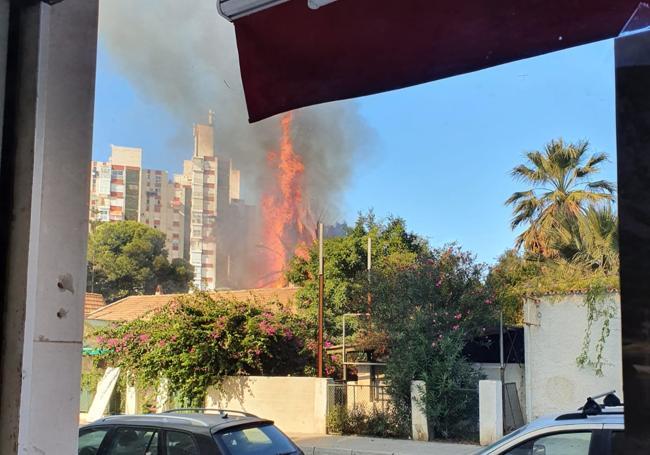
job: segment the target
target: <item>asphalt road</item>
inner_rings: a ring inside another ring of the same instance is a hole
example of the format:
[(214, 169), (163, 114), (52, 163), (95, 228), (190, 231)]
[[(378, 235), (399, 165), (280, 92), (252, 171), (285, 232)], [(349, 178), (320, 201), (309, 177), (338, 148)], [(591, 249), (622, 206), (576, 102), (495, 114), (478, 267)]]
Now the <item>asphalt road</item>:
[(417, 441), (362, 437), (355, 436), (289, 435), (299, 445), (306, 455), (467, 455), (474, 454), (481, 450), (479, 446), (473, 445), (437, 442), (423, 442)]

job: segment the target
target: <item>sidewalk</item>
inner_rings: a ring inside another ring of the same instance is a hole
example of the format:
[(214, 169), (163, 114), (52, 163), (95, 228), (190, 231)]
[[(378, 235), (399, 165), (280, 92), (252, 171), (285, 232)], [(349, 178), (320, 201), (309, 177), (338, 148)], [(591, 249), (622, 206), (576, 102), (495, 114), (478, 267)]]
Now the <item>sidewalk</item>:
[(460, 444), (436, 442), (426, 442), (353, 436), (315, 435), (291, 435), (292, 440), (308, 455), (441, 455), (467, 455), (474, 454), (480, 450), (479, 446)]

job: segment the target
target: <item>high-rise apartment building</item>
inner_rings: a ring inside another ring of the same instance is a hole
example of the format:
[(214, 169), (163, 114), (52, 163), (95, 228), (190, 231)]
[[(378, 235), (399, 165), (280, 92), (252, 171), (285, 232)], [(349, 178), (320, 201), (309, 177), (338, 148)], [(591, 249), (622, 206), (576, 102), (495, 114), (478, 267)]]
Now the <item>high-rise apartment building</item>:
[[(142, 148), (137, 148), (111, 145), (111, 155), (107, 162), (92, 161), (89, 217), (91, 221), (102, 222), (129, 220), (138, 221), (160, 230), (167, 235), (168, 226), (171, 222), (172, 210), (170, 203), (173, 196), (173, 184), (169, 182), (167, 172), (158, 170), (142, 169)], [(171, 240), (168, 236), (167, 243)]]
[(142, 158), (142, 149), (136, 148), (111, 145), (111, 156), (108, 162), (92, 161), (90, 201), (90, 220), (103, 222), (125, 220), (139, 220), (141, 162)]
[(167, 171), (142, 169), (142, 148), (111, 146), (111, 156), (107, 162), (92, 161), (90, 205), (90, 220), (102, 222), (126, 220), (135, 220), (157, 229), (165, 234), (169, 259), (184, 259), (190, 262), (194, 268), (194, 286), (201, 290), (211, 290), (240, 284), (241, 280), (234, 279), (233, 275), (244, 268), (234, 260), (236, 253), (240, 263), (245, 254), (242, 239), (248, 239), (252, 209), (240, 199), (240, 171), (233, 168), (231, 160), (218, 157), (215, 151), (213, 116), (211, 112), (208, 124), (198, 124), (194, 126), (194, 146), (191, 160), (184, 160), (183, 173), (174, 175), (170, 183)]

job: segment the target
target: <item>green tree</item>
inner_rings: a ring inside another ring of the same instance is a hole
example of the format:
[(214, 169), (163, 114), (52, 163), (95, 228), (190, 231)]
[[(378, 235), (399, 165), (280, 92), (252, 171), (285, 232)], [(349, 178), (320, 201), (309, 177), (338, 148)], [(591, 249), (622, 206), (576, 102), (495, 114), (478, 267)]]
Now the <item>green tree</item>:
[[(426, 241), (414, 234), (407, 231), (404, 219), (391, 217), (384, 222), (378, 221), (371, 211), (367, 214), (360, 214), (354, 226), (347, 229), (345, 235), (324, 240), (325, 271), (326, 331), (333, 336), (338, 335), (339, 316), (347, 312), (366, 312), (366, 306), (355, 297), (364, 290), (367, 279), (367, 248), (368, 238), (372, 238), (372, 268), (378, 270), (413, 263), (419, 258), (427, 256), (429, 251)], [(288, 282), (301, 287), (297, 297), (302, 308), (315, 319), (318, 305), (318, 244), (313, 244), (306, 257), (295, 256), (290, 263), (286, 275)]]
[(560, 257), (563, 252), (557, 248), (555, 237), (562, 228), (567, 226), (570, 231), (578, 229), (577, 225), (589, 207), (601, 202), (609, 202), (613, 201), (614, 186), (611, 182), (604, 180), (590, 180), (599, 170), (599, 165), (607, 159), (605, 152), (588, 156), (588, 141), (565, 144), (562, 139), (556, 139), (546, 145), (543, 151), (534, 151), (526, 153), (527, 163), (516, 166), (511, 172), (513, 177), (532, 186), (529, 190), (514, 193), (505, 203), (513, 206), (513, 218), (510, 226), (514, 229), (521, 225), (529, 225), (517, 238), (517, 248), (523, 247), (528, 254), (544, 257)]
[(552, 239), (553, 246), (556, 250), (561, 252), (561, 257), (569, 259), (577, 264), (581, 264), (590, 269), (601, 269), (607, 272), (618, 272), (618, 218), (611, 205), (607, 204), (600, 206), (591, 206), (586, 209), (584, 215), (577, 218), (575, 223), (561, 223)]
[(167, 292), (186, 292), (193, 277), (193, 267), (186, 261), (178, 259), (168, 262), (164, 233), (135, 221), (123, 221), (111, 223), (104, 223), (97, 226), (90, 236), (88, 247), (88, 288), (104, 295), (108, 303), (133, 294), (152, 294), (159, 285)]
[(373, 272), (370, 286), (373, 293), (372, 325), (375, 330), (387, 334), (389, 354), (387, 358), (386, 379), (398, 410), (409, 414), (411, 380), (423, 380), (426, 384), (425, 402), (419, 404), (425, 409), (434, 436), (443, 438), (466, 437), (471, 430), (471, 415), (478, 410), (477, 390), (479, 374), (463, 355), (463, 349), (467, 342), (482, 334), (486, 327), (495, 323), (497, 310), (492, 293), (483, 283), (484, 266), (476, 263), (472, 255), (455, 246), (433, 250), (430, 257), (404, 266), (384, 269)]

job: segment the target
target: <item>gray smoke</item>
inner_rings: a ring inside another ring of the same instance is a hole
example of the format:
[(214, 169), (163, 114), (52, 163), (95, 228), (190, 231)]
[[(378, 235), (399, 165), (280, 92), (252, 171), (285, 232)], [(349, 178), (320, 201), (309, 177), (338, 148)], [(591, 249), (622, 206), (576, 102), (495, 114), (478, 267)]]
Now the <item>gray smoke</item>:
[[(218, 15), (214, 0), (101, 0), (100, 5), (100, 42), (109, 52), (117, 68), (144, 97), (162, 103), (178, 120), (183, 130), (168, 133), (170, 144), (177, 144), (180, 136), (187, 144), (187, 151), (179, 160), (188, 159), (191, 153), (191, 124), (206, 122), (208, 109), (215, 110), (215, 138), (218, 155), (233, 158), (234, 166), (242, 170), (242, 186), (248, 186), (244, 194), (256, 195), (264, 185), (266, 151), (279, 148), (279, 116), (251, 126), (248, 122), (239, 70), (233, 25)], [(294, 130), (297, 151), (301, 154), (306, 166), (307, 196), (315, 209), (331, 220), (336, 219), (338, 206), (336, 200), (351, 176), (352, 164), (367, 153), (372, 135), (353, 102), (344, 102), (303, 109), (295, 113)]]

